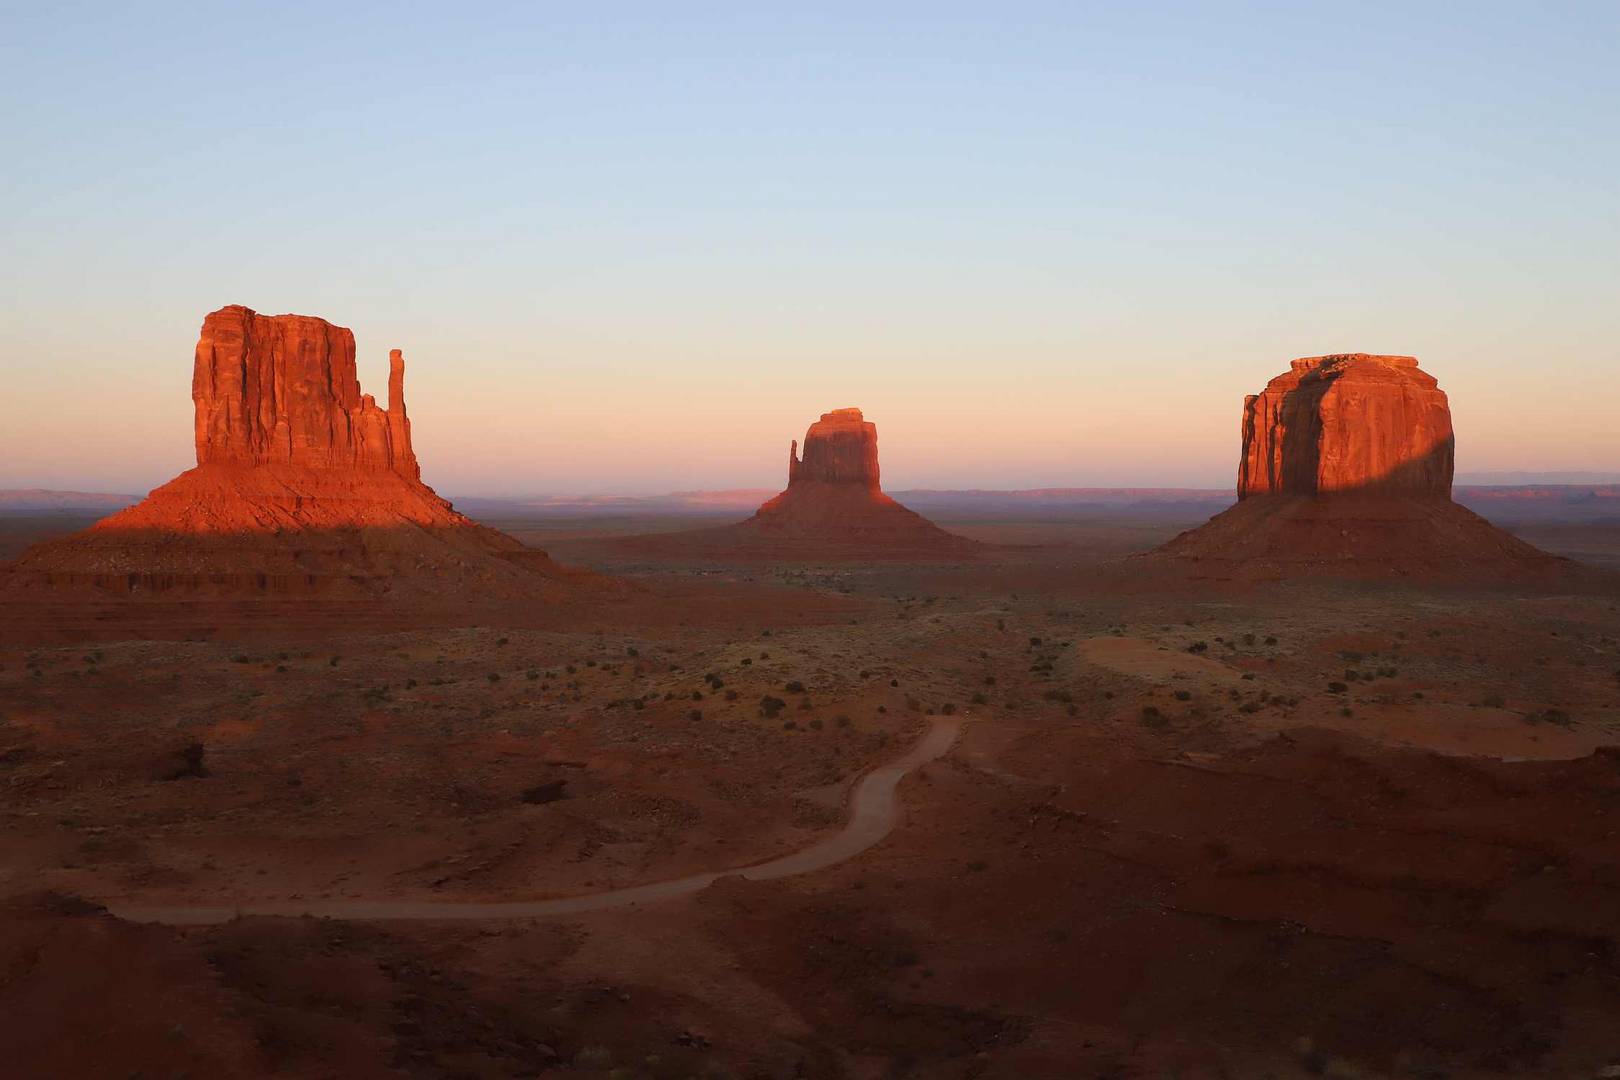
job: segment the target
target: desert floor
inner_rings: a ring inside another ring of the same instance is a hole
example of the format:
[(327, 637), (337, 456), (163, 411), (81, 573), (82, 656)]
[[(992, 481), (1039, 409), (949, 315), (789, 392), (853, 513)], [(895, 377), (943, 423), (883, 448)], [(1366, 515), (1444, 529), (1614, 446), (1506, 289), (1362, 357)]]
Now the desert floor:
[[(1121, 519), (949, 525), (994, 547), (976, 561), (938, 564), (661, 562), (614, 545), (615, 537), (705, 521), (592, 519), (490, 521), (560, 559), (631, 579), (626, 596), (560, 610), (504, 609), (495, 597), (463, 612), (414, 613), (336, 603), (12, 605), (0, 637), (0, 1074), (33, 1077), (1122, 1077), (1597, 1077), (1620, 1059), (1620, 583), (1587, 579), (1568, 589), (1276, 584), (1252, 588), (1169, 580), (1123, 558), (1175, 533), (1177, 523)], [(254, 916), (198, 927), (113, 918), (100, 908), (541, 900), (584, 895), (772, 860), (839, 833), (858, 777), (898, 758), (947, 716), (962, 731), (950, 749), (900, 782), (901, 822), (877, 844), (841, 864), (768, 882), (729, 875), (678, 899), (542, 918), (365, 920)], [(1597, 567), (1620, 568), (1620, 530), (1550, 522), (1521, 535)], [(79, 521), (55, 516), (0, 522), (0, 558)]]

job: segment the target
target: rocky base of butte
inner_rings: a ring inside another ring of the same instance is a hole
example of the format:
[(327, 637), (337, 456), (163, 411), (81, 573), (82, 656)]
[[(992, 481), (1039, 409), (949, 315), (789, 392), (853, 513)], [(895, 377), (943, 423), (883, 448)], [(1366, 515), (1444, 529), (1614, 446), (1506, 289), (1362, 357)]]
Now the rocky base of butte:
[(404, 400), (404, 360), (399, 350), (392, 352), (388, 407), (359, 390), (352, 332), (317, 318), (293, 315), (265, 316), (231, 305), (206, 316), (195, 352), (193, 390), (197, 466), (153, 491), (146, 499), (81, 533), (28, 550), (6, 569), (5, 584), (12, 589), (83, 587), (117, 594), (362, 592), (439, 593), (481, 583), (544, 593), (568, 575), (539, 552), (461, 515), (421, 481)]
[(1412, 357), (1356, 353), (1303, 358), (1244, 402), (1237, 505), (1157, 549), (1147, 558), (1192, 567), (1202, 576), (1258, 579), (1317, 574), (1361, 578), (1469, 579), (1560, 573), (1567, 564), (1510, 535), (1451, 500), (1455, 441), (1447, 396)]

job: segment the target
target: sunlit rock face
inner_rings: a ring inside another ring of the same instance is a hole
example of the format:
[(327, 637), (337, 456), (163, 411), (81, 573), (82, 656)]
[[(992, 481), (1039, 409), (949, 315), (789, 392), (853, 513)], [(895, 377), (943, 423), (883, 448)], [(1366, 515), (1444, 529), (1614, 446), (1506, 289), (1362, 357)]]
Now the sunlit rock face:
[(352, 331), (315, 317), (295, 315), (265, 316), (234, 304), (206, 316), (195, 352), (192, 394), (195, 406), (197, 464), (282, 464), (317, 468), (354, 467), (390, 470), (416, 480), (421, 473), (412, 449), (403, 393), (404, 363), (400, 350), (392, 351), (388, 408), (379, 407), (372, 395), (360, 393)]
[(212, 591), (220, 594), (329, 591), (399, 592), (408, 581), (417, 592), (490, 586), (534, 595), (537, 581), (547, 584), (556, 569), (544, 554), (460, 514), (421, 480), (404, 403), (404, 362), (400, 350), (392, 351), (387, 409), (359, 389), (353, 332), (319, 318), (296, 315), (263, 316), (236, 304), (206, 315), (195, 350), (192, 389), (197, 465), (82, 533), (33, 547), (7, 568), (9, 583), (29, 586), (89, 586), (112, 592)]
[(1353, 353), (1304, 358), (1293, 361), (1290, 371), (1273, 379), (1261, 393), (1244, 399), (1238, 490), (1239, 499), (1260, 495), (1325, 495), (1350, 492), (1432, 499), (1450, 499), (1454, 464), (1454, 440), (1448, 400), (1434, 378), (1420, 370), (1414, 357)]

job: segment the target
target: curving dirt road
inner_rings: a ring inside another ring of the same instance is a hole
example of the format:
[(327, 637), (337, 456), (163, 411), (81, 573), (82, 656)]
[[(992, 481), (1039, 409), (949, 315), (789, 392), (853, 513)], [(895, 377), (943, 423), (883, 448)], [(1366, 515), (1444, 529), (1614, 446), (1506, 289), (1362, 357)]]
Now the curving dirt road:
[(849, 821), (840, 832), (802, 850), (753, 866), (709, 872), (639, 886), (548, 900), (483, 902), (396, 900), (331, 900), (264, 902), (235, 906), (108, 904), (109, 912), (125, 920), (180, 925), (216, 924), (247, 915), (326, 917), (357, 920), (442, 920), (527, 918), (580, 913), (662, 900), (696, 893), (721, 877), (735, 875), (752, 880), (770, 880), (816, 871), (847, 860), (875, 845), (892, 831), (901, 816), (896, 786), (907, 773), (944, 755), (953, 746), (964, 724), (959, 717), (934, 717), (929, 731), (903, 756), (864, 775), (851, 791)]

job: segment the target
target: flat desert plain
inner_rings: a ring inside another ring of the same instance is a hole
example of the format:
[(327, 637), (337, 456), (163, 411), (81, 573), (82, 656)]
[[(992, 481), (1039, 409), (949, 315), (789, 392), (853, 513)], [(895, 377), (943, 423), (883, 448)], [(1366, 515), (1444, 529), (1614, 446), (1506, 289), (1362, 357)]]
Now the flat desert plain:
[[(1594, 1076), (1620, 1062), (1620, 592), (1620, 534), (1611, 522), (1543, 520), (1516, 527), (1522, 536), (1593, 570), (1555, 585), (1199, 581), (1130, 558), (1207, 516), (1122, 508), (1047, 520), (929, 510), (936, 523), (985, 546), (962, 560), (793, 562), (659, 553), (646, 537), (715, 524), (715, 516), (485, 513), (484, 523), (627, 584), (609, 597), (552, 607), (494, 597), (431, 611), (349, 600), (10, 602), (0, 637), (0, 1057), (17, 1076), (820, 1078)], [(86, 522), (56, 513), (0, 522), (1, 555)], [(850, 839), (864, 781), (895, 765), (893, 815), (868, 805), (870, 835)], [(833, 852), (778, 876), (749, 870), (804, 851)], [(698, 875), (696, 888), (625, 892)]]

